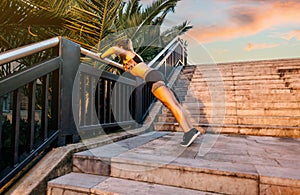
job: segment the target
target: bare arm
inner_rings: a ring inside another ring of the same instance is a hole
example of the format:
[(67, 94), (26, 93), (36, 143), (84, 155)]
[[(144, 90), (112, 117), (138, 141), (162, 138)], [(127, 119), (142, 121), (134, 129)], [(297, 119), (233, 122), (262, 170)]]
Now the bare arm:
[(118, 47), (114, 47), (116, 46), (112, 47), (111, 47), (105, 51), (105, 52), (100, 55), (100, 58), (104, 59), (105, 58), (113, 54), (119, 55), (126, 52), (126, 51)]

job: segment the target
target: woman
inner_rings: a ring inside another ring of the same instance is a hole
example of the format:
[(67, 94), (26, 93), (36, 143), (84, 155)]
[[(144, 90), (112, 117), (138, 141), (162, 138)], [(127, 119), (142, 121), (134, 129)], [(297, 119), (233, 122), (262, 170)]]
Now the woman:
[(132, 74), (133, 75), (141, 78), (150, 84), (151, 90), (155, 97), (163, 103), (173, 114), (184, 132), (183, 140), (181, 143), (182, 146), (188, 147), (196, 138), (200, 133), (197, 129), (192, 127), (191, 122), (186, 117), (186, 113), (175, 97), (172, 91), (165, 85), (164, 76), (162, 73), (149, 67), (138, 54), (134, 52), (131, 39), (123, 39), (114, 46), (110, 48), (100, 55), (100, 58), (104, 59), (108, 56), (115, 54), (121, 58), (124, 70)]

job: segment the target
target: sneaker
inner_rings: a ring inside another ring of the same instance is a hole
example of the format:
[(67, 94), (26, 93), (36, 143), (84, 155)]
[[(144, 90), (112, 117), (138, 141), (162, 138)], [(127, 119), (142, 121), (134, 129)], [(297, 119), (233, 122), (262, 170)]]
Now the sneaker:
[(199, 134), (200, 136), (200, 132), (197, 129), (193, 128), (191, 130), (185, 133), (184, 133), (183, 137), (183, 141), (179, 144), (181, 144), (181, 146), (187, 147), (196, 139)]

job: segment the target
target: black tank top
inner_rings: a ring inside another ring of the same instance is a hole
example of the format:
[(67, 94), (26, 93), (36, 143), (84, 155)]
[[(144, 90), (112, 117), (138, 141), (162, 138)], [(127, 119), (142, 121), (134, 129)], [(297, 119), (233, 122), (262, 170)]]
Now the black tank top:
[(130, 70), (138, 64), (144, 61), (137, 55), (135, 55), (130, 61), (125, 64), (123, 64), (124, 69), (125, 71), (129, 71)]
[(137, 64), (141, 62), (143, 62), (143, 60), (137, 55), (136, 54), (133, 58), (133, 59)]

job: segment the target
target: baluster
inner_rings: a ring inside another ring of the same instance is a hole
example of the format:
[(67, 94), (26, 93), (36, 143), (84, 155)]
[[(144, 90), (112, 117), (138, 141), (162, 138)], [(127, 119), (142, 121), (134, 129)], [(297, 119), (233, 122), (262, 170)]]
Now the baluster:
[(36, 97), (35, 92), (36, 94), (36, 81), (34, 81), (29, 84), (29, 95), (28, 100), (29, 98), (28, 111), (28, 116), (29, 140), (28, 151), (32, 151), (34, 146), (34, 140), (35, 122), (35, 111)]
[(113, 122), (119, 122), (120, 120), (120, 113), (119, 115), (120, 107), (119, 99), (120, 97), (120, 92), (119, 94), (120, 85), (118, 82), (114, 87), (114, 93), (112, 98), (113, 108), (114, 117), (115, 121)]
[(48, 74), (42, 77), (42, 120), (42, 139), (45, 140), (46, 140), (48, 136), (48, 111), (49, 107), (48, 102), (49, 91), (48, 93), (49, 85), (49, 76)]
[(93, 119), (92, 121), (93, 113), (92, 115), (93, 111), (92, 106), (94, 101), (93, 100), (93, 83), (92, 79), (93, 80), (92, 76), (88, 76), (87, 78), (87, 82), (88, 88), (86, 93), (87, 95), (87, 102), (86, 119), (86, 124), (88, 125), (92, 125)]
[(50, 127), (54, 130), (58, 130), (60, 126), (59, 114), (60, 106), (60, 79), (59, 75), (60, 71), (59, 70), (55, 70), (52, 74), (52, 95), (51, 106), (51, 110), (52, 116), (51, 114), (52, 120), (52, 127)]
[(101, 79), (101, 92), (100, 99), (101, 109), (100, 107), (101, 111), (100, 114), (99, 114), (101, 118), (100, 122), (101, 124), (105, 123), (106, 119), (106, 100), (105, 102), (106, 93), (107, 89), (106, 91), (106, 85), (107, 81), (103, 79), (102, 81)]
[(13, 91), (13, 109), (12, 118), (13, 130), (12, 135), (13, 153), (13, 164), (15, 164), (18, 162), (19, 156), (19, 142), (20, 118), (20, 107), (21, 103), (20, 98), (20, 88), (17, 89)]
[(81, 78), (80, 85), (81, 85), (80, 90), (80, 98), (81, 96), (80, 101), (81, 99), (80, 104), (80, 114), (81, 112), (80, 117), (80, 126), (85, 126), (86, 124), (86, 113), (85, 115), (86, 111), (86, 79), (85, 74), (81, 73), (81, 75), (80, 80)]
[(108, 90), (108, 82), (106, 79), (104, 82), (103, 97), (103, 123), (106, 123), (108, 119), (107, 118), (107, 111), (108, 113), (107, 106)]
[(97, 114), (98, 122), (101, 123), (101, 80), (100, 78), (97, 82), (97, 85), (95, 93), (96, 105), (95, 103)]
[(3, 113), (3, 99), (4, 98), (0, 97), (0, 153), (2, 149), (2, 127)]
[(112, 121), (111, 118), (111, 107), (110, 103), (111, 99), (111, 81), (107, 81), (107, 91), (106, 106), (106, 110), (107, 114), (106, 112), (107, 116), (106, 114), (107, 119), (106, 122), (109, 123)]

